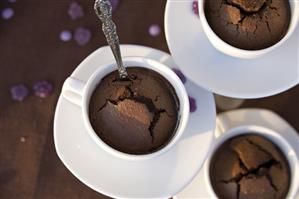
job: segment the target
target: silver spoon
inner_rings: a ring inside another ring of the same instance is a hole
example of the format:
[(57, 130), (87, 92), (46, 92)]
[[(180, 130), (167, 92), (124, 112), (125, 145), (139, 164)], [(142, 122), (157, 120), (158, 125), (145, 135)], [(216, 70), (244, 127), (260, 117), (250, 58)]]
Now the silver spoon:
[(96, 0), (94, 6), (95, 13), (102, 22), (102, 30), (111, 49), (115, 58), (118, 68), (119, 75), (121, 79), (126, 79), (128, 78), (128, 74), (125, 67), (124, 68), (123, 63), (121, 55), (119, 43), (119, 39), (116, 30), (116, 26), (114, 22), (112, 20), (112, 8), (111, 4), (109, 0)]

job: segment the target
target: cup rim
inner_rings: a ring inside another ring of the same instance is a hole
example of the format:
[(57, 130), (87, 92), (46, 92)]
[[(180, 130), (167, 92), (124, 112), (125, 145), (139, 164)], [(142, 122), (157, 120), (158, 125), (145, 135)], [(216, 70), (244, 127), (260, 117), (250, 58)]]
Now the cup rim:
[[(273, 130), (266, 127), (255, 125), (245, 125), (241, 126), (235, 127), (231, 129), (217, 137), (207, 159), (206, 160), (204, 166), (204, 177), (206, 182), (206, 186), (210, 195), (214, 198), (218, 198), (213, 188), (210, 178), (210, 166), (212, 158), (215, 152), (223, 143), (232, 138), (242, 135), (252, 134), (256, 134), (264, 137), (274, 143), (280, 150), (284, 155), (288, 162), (290, 171), (290, 184), (289, 189), (287, 194), (287, 198), (293, 198), (297, 192), (298, 187), (299, 183), (299, 180), (296, 180), (296, 176), (298, 176), (299, 169), (299, 165), (298, 158), (293, 148), (284, 137), (277, 132)], [(291, 154), (285, 152), (288, 150), (292, 152)]]
[[(90, 92), (90, 88), (95, 81), (99, 82), (102, 80), (97, 78), (102, 71), (106, 71), (103, 77), (112, 72), (116, 70), (115, 66), (117, 62), (113, 61), (109, 63), (100, 66), (91, 76), (88, 80), (85, 86), (83, 91), (82, 110), (84, 123), (88, 130), (88, 132), (94, 141), (101, 147), (109, 153), (117, 157), (129, 160), (144, 160), (152, 158), (158, 156), (167, 151), (177, 142), (183, 133), (187, 125), (187, 122), (189, 118), (189, 104), (188, 95), (186, 90), (183, 84), (177, 75), (168, 67), (162, 63), (148, 58), (142, 57), (126, 56), (128, 57), (123, 57), (123, 61), (124, 65), (129, 62), (139, 63), (138, 67), (147, 68), (152, 70), (158, 73), (164, 77), (174, 88), (179, 101), (179, 121), (176, 129), (171, 139), (160, 149), (151, 153), (138, 155), (134, 154), (130, 154), (123, 152), (117, 150), (112, 147), (106, 143), (97, 135), (90, 122), (89, 117), (88, 105), (91, 96), (88, 96), (88, 92)], [(126, 66), (127, 67), (135, 67), (137, 66)], [(178, 94), (178, 90), (181, 95)], [(167, 76), (164, 75), (167, 74)]]
[[(247, 59), (251, 59), (260, 57), (263, 55), (268, 53), (282, 45), (284, 42), (288, 40), (295, 30), (299, 21), (299, 1), (297, 1), (289, 0), (290, 4), (293, 3), (293, 10), (291, 7), (291, 12), (290, 23), (286, 33), (278, 42), (266, 48), (261, 49), (257, 50), (248, 50), (239, 48), (232, 45), (226, 42), (217, 35), (213, 30), (207, 20), (205, 13), (204, 5), (206, 0), (199, 0), (198, 2), (198, 6), (199, 16), (203, 30), (207, 37), (209, 41), (214, 47), (214, 48), (223, 53), (230, 56), (238, 58)], [(219, 42), (219, 45), (214, 44)], [(223, 46), (221, 47), (218, 46)]]

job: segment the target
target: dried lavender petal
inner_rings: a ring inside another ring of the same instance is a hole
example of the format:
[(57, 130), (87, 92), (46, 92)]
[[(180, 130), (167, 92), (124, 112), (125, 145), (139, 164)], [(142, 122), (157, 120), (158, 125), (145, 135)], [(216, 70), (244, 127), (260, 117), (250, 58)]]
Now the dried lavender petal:
[(49, 82), (45, 80), (41, 80), (43, 81), (39, 81), (35, 83), (34, 82), (33, 88), (35, 95), (42, 98), (46, 98), (47, 97), (52, 93), (53, 89), (53, 85)]
[(74, 39), (78, 44), (79, 45), (83, 46), (84, 45), (85, 45), (90, 41), (91, 37), (91, 31), (88, 29), (81, 27), (80, 27), (76, 29), (74, 33)]
[(112, 7), (112, 11), (116, 11), (114, 10), (118, 7), (119, 3), (119, 0), (110, 0), (111, 5)]
[(177, 75), (181, 80), (183, 83), (186, 83), (187, 80), (185, 76), (181, 71), (182, 70), (180, 70), (176, 68), (172, 69)]
[(154, 37), (158, 36), (161, 32), (161, 29), (159, 25), (155, 24), (154, 24), (150, 26), (149, 29), (149, 34)]
[(2, 18), (7, 20), (8, 19), (12, 18), (14, 14), (14, 12), (12, 8), (6, 8), (2, 10), (1, 15)]
[(74, 20), (81, 18), (84, 16), (84, 11), (81, 5), (76, 2), (72, 2), (70, 5), (69, 10), (68, 8), (68, 13), (71, 19)]
[(192, 113), (196, 111), (197, 110), (196, 99), (190, 96), (189, 97), (190, 111)]
[(60, 40), (66, 42), (66, 41), (70, 41), (72, 38), (72, 33), (71, 32), (67, 30), (63, 30), (60, 34)]
[(198, 0), (194, 0), (192, 3), (192, 10), (195, 15), (199, 16), (198, 5)]
[(29, 95), (29, 91), (27, 87), (23, 84), (20, 84), (13, 86), (10, 88), (11, 98), (16, 101), (22, 101)]

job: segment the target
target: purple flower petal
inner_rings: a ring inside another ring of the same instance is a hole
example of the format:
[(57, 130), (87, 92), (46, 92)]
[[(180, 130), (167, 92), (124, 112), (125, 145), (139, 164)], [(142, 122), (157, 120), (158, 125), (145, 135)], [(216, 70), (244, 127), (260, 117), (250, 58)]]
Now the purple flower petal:
[(60, 40), (66, 42), (66, 41), (70, 41), (72, 38), (72, 33), (71, 32), (67, 30), (63, 30), (60, 34)]
[(112, 7), (112, 11), (116, 11), (114, 10), (118, 7), (119, 3), (119, 0), (110, 0), (111, 5)]
[(198, 0), (194, 0), (192, 3), (192, 10), (195, 15), (199, 16), (198, 5)]
[(33, 86), (33, 88), (35, 95), (42, 98), (46, 98), (47, 97), (52, 93), (53, 89), (53, 85), (49, 82), (45, 80), (40, 81), (36, 82)]
[(189, 97), (190, 111), (192, 113), (196, 111), (197, 110), (196, 99), (190, 96)]
[(87, 44), (90, 40), (92, 35), (91, 36), (91, 31), (88, 29), (81, 27), (80, 27), (76, 29), (74, 33), (74, 39), (78, 44), (82, 46)]
[(7, 20), (8, 19), (12, 18), (14, 14), (14, 12), (12, 8), (6, 8), (2, 10), (1, 14), (2, 18)]
[(18, 101), (22, 101), (29, 95), (29, 91), (27, 87), (23, 84), (19, 84), (19, 85), (12, 86), (10, 89), (11, 97), (13, 100)]
[(76, 2), (72, 2), (70, 5), (69, 10), (68, 8), (68, 13), (71, 19), (74, 20), (81, 18), (84, 16), (84, 12), (82, 6)]
[(8, 0), (9, 3), (14, 3), (18, 0)]
[(154, 24), (150, 26), (149, 29), (149, 34), (154, 37), (158, 36), (161, 32), (161, 29), (159, 25), (155, 24)]
[(180, 70), (176, 68), (172, 69), (177, 75), (181, 80), (183, 83), (186, 83), (187, 80), (185, 76), (181, 71), (182, 70)]

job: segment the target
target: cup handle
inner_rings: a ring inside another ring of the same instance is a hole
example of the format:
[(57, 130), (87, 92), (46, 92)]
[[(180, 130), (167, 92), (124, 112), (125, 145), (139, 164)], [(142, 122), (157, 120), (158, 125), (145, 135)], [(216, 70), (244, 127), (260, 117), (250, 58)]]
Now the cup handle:
[(83, 91), (86, 83), (78, 79), (71, 77), (70, 77), (66, 79), (63, 85), (62, 92), (62, 96), (66, 98), (66, 99), (74, 104), (79, 106), (82, 107), (82, 101)]

